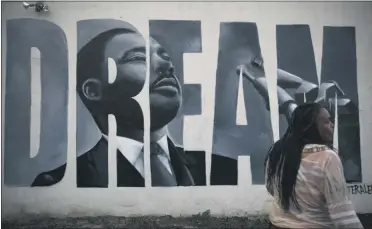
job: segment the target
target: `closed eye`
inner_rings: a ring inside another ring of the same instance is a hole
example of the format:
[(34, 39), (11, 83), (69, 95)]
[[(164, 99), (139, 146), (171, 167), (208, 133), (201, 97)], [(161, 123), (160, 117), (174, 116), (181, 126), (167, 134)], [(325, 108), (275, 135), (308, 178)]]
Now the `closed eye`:
[(134, 53), (130, 55), (125, 59), (124, 60), (125, 63), (133, 61), (146, 61), (146, 55), (144, 53), (140, 53), (136, 52), (138, 53)]
[(167, 61), (170, 61), (171, 59), (169, 55), (164, 48), (163, 49), (162, 47), (158, 49), (157, 54), (163, 59)]
[(124, 64), (130, 62), (137, 61), (141, 61), (146, 62), (146, 51), (145, 47), (136, 47), (124, 53), (124, 55), (120, 58), (119, 62), (120, 64)]

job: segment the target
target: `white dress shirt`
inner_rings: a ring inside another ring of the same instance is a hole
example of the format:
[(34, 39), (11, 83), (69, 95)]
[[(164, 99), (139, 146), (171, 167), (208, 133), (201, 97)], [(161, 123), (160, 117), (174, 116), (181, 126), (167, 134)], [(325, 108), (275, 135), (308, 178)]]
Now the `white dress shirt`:
[[(114, 143), (116, 147), (137, 170), (144, 178), (144, 154), (143, 150), (144, 144), (141, 142), (131, 139), (124, 137), (116, 136)], [(168, 145), (167, 137), (166, 135), (157, 142), (160, 147), (164, 150), (165, 154), (161, 155), (157, 155), (168, 171), (172, 174), (172, 170), (170, 166), (170, 155)], [(104, 135), (103, 136), (108, 140), (108, 136)]]

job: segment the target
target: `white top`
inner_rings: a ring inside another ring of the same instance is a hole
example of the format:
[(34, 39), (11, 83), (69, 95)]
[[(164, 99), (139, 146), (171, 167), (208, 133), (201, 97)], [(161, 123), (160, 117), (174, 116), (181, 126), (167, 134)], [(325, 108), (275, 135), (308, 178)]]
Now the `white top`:
[(354, 229), (363, 227), (358, 218), (351, 202), (349, 199), (341, 161), (337, 153), (323, 145), (306, 145), (302, 154), (302, 158), (296, 181), (295, 192), (298, 203), (302, 212), (299, 212), (295, 206), (291, 204), (288, 212), (285, 212), (281, 209), (277, 190), (270, 187), (266, 184), (267, 189), (274, 197), (274, 201), (269, 216), (272, 223), (278, 227), (291, 228), (352, 228)]

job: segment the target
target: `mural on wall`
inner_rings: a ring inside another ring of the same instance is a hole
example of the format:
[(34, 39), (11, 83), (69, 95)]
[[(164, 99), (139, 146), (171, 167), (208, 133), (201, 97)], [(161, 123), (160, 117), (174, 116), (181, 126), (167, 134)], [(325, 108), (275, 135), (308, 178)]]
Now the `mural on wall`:
[[(279, 25), (277, 28), (277, 53), (278, 57), (277, 84), (277, 91), (280, 119), (280, 134), (284, 133), (292, 113), (297, 106), (307, 101), (318, 102), (332, 112), (333, 117), (337, 117), (338, 125), (338, 137), (339, 141), (338, 150), (344, 166), (345, 172), (345, 177), (348, 182), (362, 182), (361, 172), (359, 126), (359, 116), (357, 83), (356, 60), (355, 27), (324, 27), (323, 50), (321, 67), (322, 71), (320, 78), (321, 82), (318, 87), (318, 78), (316, 70), (314, 54), (309, 25)], [(263, 64), (264, 62), (261, 56), (258, 56), (247, 64), (243, 65), (238, 68), (238, 72), (242, 71), (243, 76), (254, 86), (257, 93), (261, 95), (266, 104), (269, 104), (269, 99), (266, 79)]]
[[(315, 101), (320, 103), (331, 111), (337, 119), (338, 125), (338, 150), (344, 167), (345, 177), (348, 182), (362, 182), (361, 167), (359, 117), (357, 79), (357, 67), (355, 27), (335, 27), (325, 26), (323, 29), (323, 41), (321, 67), (320, 83), (319, 84), (315, 64), (315, 60), (309, 25), (278, 25), (277, 29), (278, 81), (278, 85), (293, 98), (292, 102), (299, 104), (305, 101)], [(281, 122), (280, 131), (284, 132), (286, 125), (282, 118)], [(281, 108), (288, 106), (283, 99)], [(335, 104), (337, 107), (337, 116), (336, 114)]]
[[(127, 23), (110, 20), (87, 20), (78, 22), (78, 42), (85, 43), (79, 51), (77, 58), (77, 91), (82, 101), (92, 115), (102, 133), (102, 137), (93, 148), (77, 157), (77, 187), (108, 187), (108, 115), (112, 114), (116, 117), (117, 129), (117, 185), (128, 187), (141, 187), (145, 186), (144, 177), (144, 166), (143, 137), (144, 123), (141, 107), (133, 97), (139, 94), (144, 85), (146, 77), (146, 44), (145, 40), (135, 27)], [(159, 42), (152, 37), (150, 41), (150, 84), (149, 88), (151, 145), (150, 143), (152, 186), (185, 186), (196, 185), (190, 170), (190, 163), (183, 149), (175, 145), (171, 138), (167, 134), (167, 125), (174, 120), (181, 106), (182, 94), (181, 86), (172, 60), (167, 52)], [(117, 72), (114, 83), (108, 83), (108, 58), (113, 58), (116, 64)], [(56, 182), (62, 179), (65, 168), (65, 164), (56, 170), (44, 173), (41, 177), (55, 177)], [(45, 181), (40, 182), (34, 185), (44, 185)], [(87, 41), (86, 37), (93, 34)]]
[[(7, 29), (6, 64), (4, 110), (4, 136), (3, 140), (4, 146), (4, 183), (11, 186), (30, 186), (37, 175), (42, 172), (54, 169), (66, 162), (67, 158), (67, 130), (68, 124), (67, 120), (68, 88), (68, 56), (67, 41), (64, 31), (58, 26), (51, 22), (45, 20), (23, 19), (7, 20), (6, 25)], [(30, 155), (31, 131), (31, 106), (33, 98), (31, 91), (31, 58), (31, 47), (37, 47), (40, 52), (40, 81), (41, 87), (40, 118), (41, 122), (40, 129), (38, 154), (31, 159)]]
[[(212, 155), (211, 174), (211, 185), (237, 185), (238, 181), (238, 165), (237, 160), (239, 155), (250, 155), (251, 164), (252, 184), (264, 184), (264, 175), (263, 162), (267, 152), (273, 142), (272, 130), (269, 111), (265, 107), (266, 105), (249, 81), (243, 80), (242, 82), (246, 114), (247, 125), (236, 125), (237, 102), (239, 85), (239, 75), (236, 71), (239, 65), (253, 61), (256, 56), (261, 55), (258, 31), (256, 23), (236, 22), (220, 23), (219, 51), (217, 72), (216, 77), (215, 100)], [(220, 159), (215, 155), (221, 155)]]
[[(105, 19), (92, 19), (77, 22), (77, 63), (68, 63), (67, 41), (64, 32), (52, 22), (34, 19), (15, 19), (7, 21), (7, 63), (5, 97), (4, 177), (6, 185), (23, 186), (51, 186), (61, 181), (66, 173), (67, 163), (67, 118), (68, 64), (76, 64), (76, 169), (77, 187), (108, 187), (109, 177), (109, 145), (114, 144), (116, 151), (117, 187), (144, 187), (144, 117), (140, 104), (134, 99), (143, 89), (146, 77), (147, 64), (150, 64), (149, 89), (150, 126), (150, 162), (152, 186), (204, 186), (210, 178), (210, 185), (238, 185), (238, 155), (250, 155), (252, 184), (264, 184), (263, 161), (270, 146), (273, 142), (273, 132), (270, 119), (269, 99), (263, 58), (261, 54), (259, 36), (256, 23), (244, 22), (220, 22), (220, 29), (216, 78), (212, 153), (210, 174), (206, 174), (206, 152), (185, 150), (183, 146), (183, 118), (189, 115), (202, 115), (202, 89), (200, 84), (184, 84), (183, 53), (202, 53), (201, 21), (178, 21), (150, 20), (150, 58), (147, 62), (146, 41), (136, 27), (124, 21)], [(355, 27), (324, 27), (321, 85), (318, 81), (310, 30), (308, 25), (277, 25), (277, 57), (278, 61), (277, 84), (280, 119), (280, 134), (286, 129), (287, 120), (296, 106), (306, 101), (318, 101), (332, 111), (338, 122), (339, 152), (345, 167), (345, 176), (348, 182), (361, 182), (361, 172), (356, 58)], [(41, 54), (41, 88), (42, 92), (40, 144), (37, 156), (30, 159), (30, 118), (31, 94), (30, 51), (31, 47), (37, 47)], [(244, 78), (242, 82), (247, 125), (236, 125), (237, 103), (240, 76)], [(115, 116), (117, 128), (114, 143), (108, 142), (108, 117), (111, 113)], [(114, 64), (115, 73), (111, 73), (110, 62)]]

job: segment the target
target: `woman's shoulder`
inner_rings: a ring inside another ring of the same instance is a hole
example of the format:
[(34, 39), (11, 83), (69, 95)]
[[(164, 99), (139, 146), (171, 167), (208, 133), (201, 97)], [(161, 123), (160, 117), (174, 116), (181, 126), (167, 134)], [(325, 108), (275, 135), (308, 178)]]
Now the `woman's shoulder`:
[(306, 158), (317, 161), (318, 163), (323, 165), (322, 167), (329, 163), (330, 160), (339, 160), (339, 157), (336, 151), (328, 146), (324, 145), (316, 144), (309, 144), (304, 147), (303, 153)]

